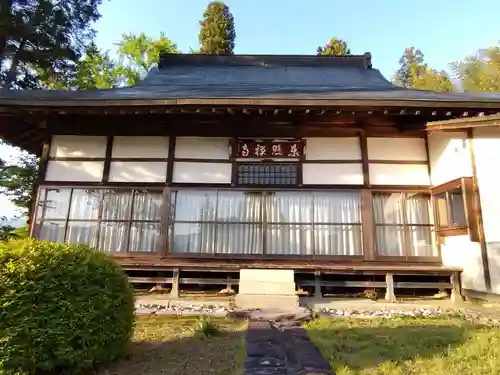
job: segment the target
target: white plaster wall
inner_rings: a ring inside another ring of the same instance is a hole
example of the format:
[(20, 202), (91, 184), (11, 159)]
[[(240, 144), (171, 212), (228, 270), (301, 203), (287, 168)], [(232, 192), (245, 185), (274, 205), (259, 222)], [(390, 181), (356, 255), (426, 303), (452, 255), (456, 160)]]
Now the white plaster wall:
[(338, 184), (339, 185), (363, 185), (363, 175), (361, 163), (337, 164), (308, 164), (303, 164), (303, 185), (310, 185), (314, 184), (321, 185), (323, 184), (328, 185)]
[(175, 158), (207, 159), (229, 159), (230, 155), (230, 142), (229, 138), (212, 138), (204, 137), (206, 138), (196, 137), (177, 137), (175, 144)]
[(52, 137), (50, 153), (50, 157), (105, 157), (107, 140), (105, 136), (82, 136), (60, 135), (56, 135)]
[(179, 162), (174, 162), (173, 178), (173, 182), (192, 183), (224, 183), (231, 184), (231, 173), (232, 167), (231, 163), (211, 163)]
[(480, 197), (485, 239), (487, 246), (487, 252), (492, 288), (492, 292), (500, 295), (500, 198), (499, 194), (500, 174), (500, 169), (498, 166), (498, 157), (500, 149), (500, 129), (497, 127), (474, 128), (473, 135), (473, 143), (476, 165), (477, 179)]
[(430, 184), (428, 169), (427, 165), (421, 164), (378, 164), (372, 163), (369, 165), (370, 183), (374, 185), (405, 185), (424, 186)]
[(428, 135), (429, 159), (431, 171), (431, 181), (432, 185), (438, 185), (462, 177), (467, 177), (472, 176), (472, 168), (469, 148), (467, 140), (466, 132), (461, 131), (455, 132), (441, 132), (431, 133)]
[(500, 241), (500, 197), (499, 193), (500, 185), (500, 169), (498, 165), (498, 161), (500, 153), (500, 129), (495, 127), (474, 128), (474, 138), (473, 142), (476, 165), (478, 187), (481, 200), (481, 206), (483, 218), (483, 222), (486, 242), (495, 242)]
[(479, 291), (486, 291), (486, 288), (484, 280), (484, 271), (482, 265), (480, 243), (475, 243), (470, 241), (468, 235), (462, 235), (458, 236), (450, 236), (445, 238), (444, 243), (441, 247), (441, 252), (443, 265), (459, 267), (464, 268), (461, 276), (463, 288)]
[(359, 137), (340, 137), (338, 138), (335, 137), (331, 138), (306, 138), (305, 153), (306, 160), (361, 160), (361, 151)]
[(373, 160), (394, 160), (417, 161), (427, 161), (427, 156), (425, 143), (425, 139), (421, 138), (397, 138), (375, 137), (367, 137), (368, 155), (368, 159)]
[(112, 158), (167, 158), (168, 154), (169, 142), (168, 137), (142, 136), (115, 136), (113, 140)]
[(75, 181), (98, 182), (102, 181), (104, 162), (96, 161), (58, 161), (50, 160), (48, 163), (45, 179), (47, 181)]
[(166, 182), (167, 166), (167, 162), (147, 162), (113, 161), (110, 165), (109, 182)]

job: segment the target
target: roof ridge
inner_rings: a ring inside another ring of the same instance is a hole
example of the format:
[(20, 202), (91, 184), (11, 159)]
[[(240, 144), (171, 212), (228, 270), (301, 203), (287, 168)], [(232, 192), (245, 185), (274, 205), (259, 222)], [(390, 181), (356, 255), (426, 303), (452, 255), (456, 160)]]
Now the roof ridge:
[(348, 66), (368, 69), (372, 69), (371, 57), (371, 53), (367, 52), (361, 55), (330, 56), (316, 55), (277, 55), (255, 54), (225, 55), (195, 54), (182, 54), (160, 53), (159, 70), (168, 66), (188, 65), (201, 66), (211, 66), (215, 65), (226, 66), (263, 66), (270, 65), (293, 66), (319, 66), (323, 67), (328, 66)]

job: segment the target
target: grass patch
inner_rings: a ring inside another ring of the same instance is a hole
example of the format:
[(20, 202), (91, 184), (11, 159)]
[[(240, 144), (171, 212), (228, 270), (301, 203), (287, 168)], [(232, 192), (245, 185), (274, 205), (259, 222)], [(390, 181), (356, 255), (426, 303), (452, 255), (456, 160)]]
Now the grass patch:
[(206, 339), (215, 336), (219, 334), (219, 328), (218, 324), (214, 321), (212, 317), (208, 316), (200, 316), (197, 321), (194, 329), (195, 331), (195, 335), (201, 338)]
[(460, 375), (464, 374), (487, 375), (500, 374), (500, 329), (470, 324), (457, 317), (431, 318), (358, 319), (334, 319), (324, 318), (307, 323), (305, 327), (311, 339), (331, 365), (338, 375), (428, 375), (435, 374)]
[(195, 317), (168, 317), (164, 316), (142, 317), (137, 317), (134, 336), (130, 351), (126, 358), (98, 369), (92, 373), (98, 375), (177, 375), (193, 374), (232, 375), (241, 373), (245, 357), (244, 340), (244, 334), (247, 322), (216, 318), (207, 319)]

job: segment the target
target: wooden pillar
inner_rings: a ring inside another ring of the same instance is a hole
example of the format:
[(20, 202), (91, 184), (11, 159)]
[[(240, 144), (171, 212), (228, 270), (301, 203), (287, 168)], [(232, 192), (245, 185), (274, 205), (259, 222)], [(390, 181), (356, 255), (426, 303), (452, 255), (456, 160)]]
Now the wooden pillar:
[(234, 291), (232, 287), (233, 283), (231, 282), (232, 280), (231, 276), (227, 276), (227, 281), (226, 290), (231, 293), (234, 293)]
[(171, 299), (172, 298), (176, 298), (176, 299), (180, 297), (179, 292), (179, 278), (180, 270), (178, 269), (174, 269), (173, 271), (172, 282), (172, 286), (170, 294)]
[(474, 138), (473, 129), (469, 128), (467, 131), (467, 135), (473, 178), (472, 189), (474, 200), (474, 207), (477, 229), (477, 233), (481, 251), (481, 255), (486, 291), (490, 292), (492, 291), (491, 284), (491, 277), (488, 256), (488, 251), (485, 237), (480, 195), (477, 176), (476, 160), (474, 148)]
[(394, 291), (394, 287), (393, 274), (391, 273), (387, 273), (386, 276), (386, 289), (385, 300), (392, 303), (392, 302), (396, 302), (396, 299)]
[(451, 276), (451, 281), (452, 287), (450, 299), (453, 304), (459, 304), (463, 302), (463, 298), (461, 294), (460, 277), (460, 272), (456, 271), (454, 271)]
[(321, 287), (321, 273), (318, 271), (317, 270), (314, 274), (314, 297), (319, 299), (323, 298)]

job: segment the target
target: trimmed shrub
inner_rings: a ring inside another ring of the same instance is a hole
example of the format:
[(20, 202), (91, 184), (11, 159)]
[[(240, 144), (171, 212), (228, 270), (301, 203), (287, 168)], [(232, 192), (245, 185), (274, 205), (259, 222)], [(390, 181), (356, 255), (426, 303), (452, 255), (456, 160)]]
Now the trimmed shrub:
[(44, 373), (71, 374), (78, 373), (99, 363), (115, 359), (124, 353), (132, 335), (134, 316), (134, 300), (133, 291), (126, 276), (118, 264), (103, 253), (80, 245), (67, 245), (27, 239), (0, 243), (0, 373), (16, 373), (39, 374)]

